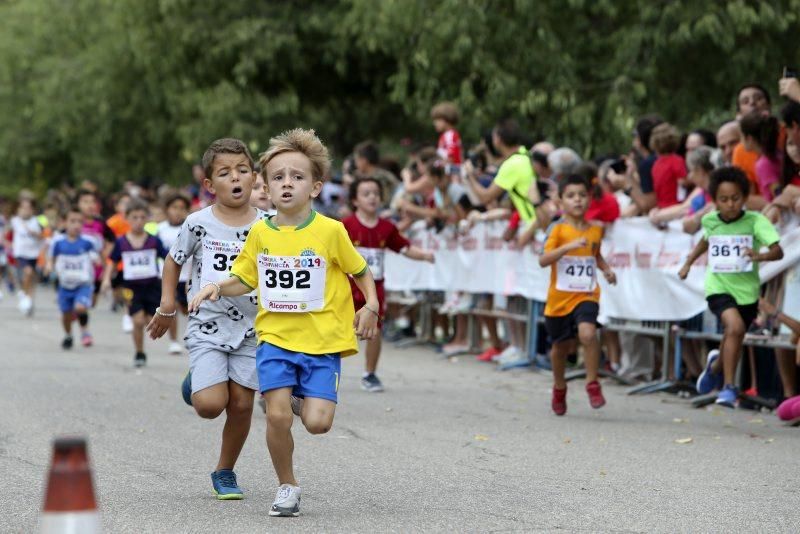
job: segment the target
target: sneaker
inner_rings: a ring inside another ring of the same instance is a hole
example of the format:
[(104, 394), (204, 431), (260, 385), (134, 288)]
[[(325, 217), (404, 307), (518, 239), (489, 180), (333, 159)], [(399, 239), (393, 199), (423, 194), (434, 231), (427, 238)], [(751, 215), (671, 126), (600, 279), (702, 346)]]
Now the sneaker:
[(293, 414), (299, 417), (301, 417), (304, 404), (304, 397), (299, 397), (292, 395), (290, 399), (291, 407)]
[(555, 415), (559, 416), (563, 416), (567, 411), (567, 401), (566, 403), (567, 388), (562, 389), (558, 389), (554, 387), (552, 390), (552, 394), (551, 407)]
[(72, 336), (65, 336), (63, 340), (61, 345), (62, 349), (67, 350), (71, 349), (73, 346), (73, 340)]
[(122, 329), (124, 333), (132, 333), (133, 329), (133, 323), (131, 317), (127, 313), (123, 316), (122, 321)]
[(18, 308), (21, 313), (27, 316), (31, 316), (33, 313), (33, 300), (27, 295), (23, 294), (19, 301)]
[(442, 351), (443, 356), (448, 357), (457, 355), (462, 354), (469, 351), (469, 345), (455, 344), (450, 343), (443, 346)]
[(495, 347), (491, 347), (476, 357), (476, 360), (486, 362), (491, 362), (494, 357), (500, 355), (501, 351)]
[(192, 406), (192, 401), (191, 394), (192, 396), (191, 376), (191, 372), (188, 372), (183, 381), (181, 386), (181, 390), (182, 396), (184, 401), (187, 405)]
[(735, 408), (737, 404), (738, 400), (739, 391), (737, 387), (729, 384), (723, 387), (720, 391), (715, 402), (718, 405), (725, 406), (731, 408)]
[(140, 368), (146, 365), (146, 354), (142, 352), (138, 352), (135, 354), (134, 363), (134, 367)]
[(506, 358), (507, 360), (507, 354), (511, 353), (515, 350), (516, 350), (514, 346), (513, 345), (509, 345), (502, 351), (498, 354), (492, 357), (490, 361), (496, 362), (501, 361), (499, 360)]
[(751, 387), (743, 392), (744, 397), (745, 396), (754, 397), (758, 397), (758, 391), (756, 387)]
[(370, 373), (363, 376), (361, 380), (361, 385), (362, 389), (368, 392), (375, 393), (384, 391), (383, 385), (377, 376), (373, 373)]
[(602, 388), (598, 381), (593, 381), (586, 384), (586, 390), (589, 398), (590, 406), (595, 409), (601, 408), (606, 402), (602, 393)]
[(218, 500), (239, 500), (243, 499), (243, 494), (241, 490), (238, 486), (236, 476), (232, 469), (221, 469), (210, 474), (213, 487), (213, 492), (216, 496)]
[(534, 367), (548, 371), (552, 371), (552, 364), (549, 356), (545, 354), (537, 354), (534, 358), (533, 363)]
[(279, 489), (269, 512), (269, 516), (290, 517), (295, 517), (299, 516), (300, 512), (301, 488), (297, 486), (293, 486), (288, 484), (282, 484)]
[(88, 332), (83, 332), (81, 336), (81, 342), (84, 347), (91, 347), (93, 344), (93, 339), (90, 333), (87, 331)]
[(182, 354), (183, 350), (183, 348), (180, 343), (176, 342), (178, 341), (174, 341), (170, 343), (169, 348), (168, 350), (169, 354), (178, 355)]
[(520, 351), (515, 347), (511, 345), (510, 350), (507, 350), (500, 354), (502, 355), (495, 361), (501, 365), (503, 365), (518, 361), (522, 356)]
[(705, 395), (716, 389), (720, 389), (722, 386), (722, 382), (723, 378), (722, 373), (714, 373), (712, 370), (712, 365), (720, 356), (720, 351), (715, 349), (709, 352), (706, 366), (698, 378), (696, 384), (696, 389), (700, 395)]

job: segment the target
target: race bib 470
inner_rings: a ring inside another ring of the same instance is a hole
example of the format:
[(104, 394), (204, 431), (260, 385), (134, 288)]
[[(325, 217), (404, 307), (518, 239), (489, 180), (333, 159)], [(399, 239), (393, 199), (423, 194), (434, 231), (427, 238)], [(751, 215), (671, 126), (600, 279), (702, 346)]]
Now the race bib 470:
[(596, 284), (596, 261), (594, 257), (572, 256), (563, 256), (557, 263), (557, 280), (556, 287), (559, 291), (572, 292), (590, 292), (594, 291)]
[(325, 306), (324, 297), (326, 281), (326, 264), (325, 259), (319, 256), (273, 256), (259, 253), (258, 260), (258, 272), (260, 300), (262, 306), (266, 311), (277, 312), (302, 313), (320, 310)]

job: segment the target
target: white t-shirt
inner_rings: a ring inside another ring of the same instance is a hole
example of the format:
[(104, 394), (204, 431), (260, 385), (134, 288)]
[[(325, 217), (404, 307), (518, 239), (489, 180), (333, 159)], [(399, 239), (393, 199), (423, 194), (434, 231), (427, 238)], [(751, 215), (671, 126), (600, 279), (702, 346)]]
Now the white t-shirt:
[(15, 258), (34, 259), (38, 258), (40, 252), (43, 244), (42, 238), (35, 235), (41, 233), (42, 228), (35, 216), (27, 219), (23, 219), (18, 216), (13, 216), (10, 223), (13, 234), (12, 254)]
[[(166, 250), (170, 250), (176, 241), (183, 225), (172, 226), (168, 221), (163, 221), (158, 224), (157, 234), (163, 245)], [(187, 282), (191, 275), (191, 270), (192, 262), (190, 257), (183, 265), (179, 275), (179, 282)]]

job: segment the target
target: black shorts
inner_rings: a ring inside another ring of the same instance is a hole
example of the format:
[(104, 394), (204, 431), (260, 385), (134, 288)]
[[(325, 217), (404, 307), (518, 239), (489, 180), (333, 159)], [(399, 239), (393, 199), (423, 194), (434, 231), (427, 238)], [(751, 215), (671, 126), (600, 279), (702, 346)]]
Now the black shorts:
[(188, 298), (187, 293), (186, 282), (178, 282), (176, 290), (176, 301), (183, 306), (188, 306)]
[(591, 323), (597, 325), (597, 319), (599, 311), (599, 305), (595, 302), (585, 301), (578, 304), (568, 315), (555, 317), (549, 316), (545, 316), (545, 326), (553, 344), (575, 339), (577, 336), (579, 323)]
[(140, 285), (127, 288), (132, 294), (128, 305), (129, 313), (132, 316), (140, 311), (144, 310), (145, 314), (151, 316), (155, 315), (156, 308), (159, 307), (161, 298), (161, 286), (160, 281), (152, 284)]
[(112, 279), (111, 284), (112, 288), (115, 289), (123, 286), (124, 279), (123, 278), (123, 274), (121, 270), (118, 270), (114, 278)]
[(733, 308), (737, 309), (744, 323), (745, 331), (749, 328), (758, 315), (758, 302), (746, 305), (738, 305), (734, 298), (730, 295), (726, 294), (715, 294), (707, 297), (709, 308), (721, 323), (722, 319), (722, 314), (725, 310)]

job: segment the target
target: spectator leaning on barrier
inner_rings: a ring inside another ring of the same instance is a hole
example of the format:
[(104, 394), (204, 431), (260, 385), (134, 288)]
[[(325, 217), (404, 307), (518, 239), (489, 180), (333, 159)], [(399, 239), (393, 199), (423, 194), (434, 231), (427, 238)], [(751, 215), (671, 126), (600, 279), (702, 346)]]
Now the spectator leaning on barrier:
[(717, 133), (717, 144), (721, 152), (722, 158), (722, 164), (727, 166), (732, 165), (733, 155), (735, 148), (741, 141), (741, 133), (738, 121), (730, 121), (723, 124), (719, 129)]
[(623, 174), (619, 174), (610, 169), (608, 173), (608, 179), (614, 187), (623, 189), (637, 207), (639, 215), (646, 214), (656, 205), (656, 196), (654, 192), (652, 176), (652, 167), (657, 157), (650, 149), (650, 139), (653, 129), (664, 121), (658, 115), (648, 115), (639, 119), (636, 123), (633, 133), (632, 151), (627, 160), (627, 171)]
[(800, 145), (797, 141), (800, 136), (800, 103), (793, 101), (789, 101), (782, 110), (782, 118), (786, 126), (787, 135), (783, 164), (781, 186), (781, 193), (764, 209), (764, 213), (774, 225), (780, 222), (783, 213), (794, 213), (800, 216)]
[[(754, 112), (770, 115), (771, 101), (768, 91), (759, 84), (750, 83), (742, 86), (737, 94), (736, 107), (736, 120), (740, 121), (744, 116)], [(760, 198), (761, 193), (759, 189), (755, 167), (759, 154), (749, 150), (741, 143), (735, 147), (732, 159), (732, 164), (742, 169), (746, 174), (751, 183), (751, 201), (747, 206), (752, 209), (761, 209), (766, 202)], [(758, 195), (760, 205), (753, 204), (753, 195)]]
[(689, 153), (686, 160), (688, 169), (687, 182), (695, 187), (683, 202), (664, 208), (654, 208), (649, 215), (650, 221), (657, 226), (673, 220), (698, 214), (696, 218), (698, 226), (695, 230), (699, 229), (700, 217), (709, 211), (708, 207), (713, 205), (708, 189), (709, 176), (714, 167), (712, 160), (713, 150), (706, 146), (701, 146)]
[(620, 217), (620, 208), (614, 195), (610, 190), (604, 189), (598, 177), (598, 166), (592, 162), (584, 162), (577, 168), (577, 174), (583, 176), (589, 186), (589, 202), (584, 216), (585, 220), (593, 224), (602, 226), (612, 223)]
[(754, 168), (759, 191), (766, 201), (772, 201), (779, 189), (783, 157), (778, 148), (780, 126), (776, 118), (756, 111), (748, 114), (741, 118), (740, 123), (742, 134), (742, 144), (748, 152), (758, 155)]

